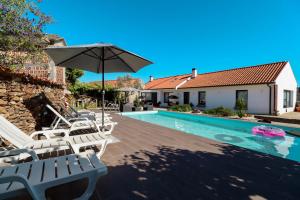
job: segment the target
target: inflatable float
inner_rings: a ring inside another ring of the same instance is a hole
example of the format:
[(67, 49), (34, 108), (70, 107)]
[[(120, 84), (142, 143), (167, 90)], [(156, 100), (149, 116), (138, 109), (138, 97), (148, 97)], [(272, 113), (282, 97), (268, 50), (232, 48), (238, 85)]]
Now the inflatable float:
[(260, 135), (270, 137), (284, 137), (286, 135), (285, 131), (279, 128), (272, 127), (268, 126), (260, 125), (262, 126), (256, 126), (252, 128), (252, 133), (256, 135)]

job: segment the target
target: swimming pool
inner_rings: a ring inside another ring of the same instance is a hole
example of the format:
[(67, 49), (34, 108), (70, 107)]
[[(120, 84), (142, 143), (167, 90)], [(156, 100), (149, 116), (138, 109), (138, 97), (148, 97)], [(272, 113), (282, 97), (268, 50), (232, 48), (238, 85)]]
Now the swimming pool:
[[(296, 161), (300, 162), (300, 137), (287, 134), (283, 139), (269, 138), (257, 135), (253, 135), (251, 130), (253, 126), (262, 125), (258, 123), (244, 121), (220, 118), (180, 113), (163, 111), (149, 111), (147, 112), (136, 112), (124, 113), (122, 114), (128, 117), (177, 130), (222, 142), (227, 143), (249, 149)], [(286, 131), (293, 130), (294, 128), (279, 126), (275, 126), (283, 129)]]

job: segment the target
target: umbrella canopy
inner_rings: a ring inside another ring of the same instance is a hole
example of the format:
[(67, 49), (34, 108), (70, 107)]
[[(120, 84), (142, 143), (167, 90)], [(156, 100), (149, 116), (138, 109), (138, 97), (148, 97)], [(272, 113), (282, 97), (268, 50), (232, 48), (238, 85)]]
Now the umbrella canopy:
[(136, 72), (140, 69), (147, 65), (152, 64), (152, 62), (135, 54), (128, 51), (122, 49), (114, 45), (106, 43), (94, 43), (96, 44), (81, 45), (69, 46), (49, 47), (45, 49), (46, 53), (51, 57), (54, 62), (56, 66), (81, 69), (92, 72), (98, 73), (102, 73), (102, 125), (104, 128), (104, 73), (119, 72)]
[[(128, 51), (121, 49), (118, 47), (111, 44), (103, 43), (98, 43), (94, 44), (82, 45), (69, 46), (49, 47), (45, 49), (46, 53), (50, 56), (56, 65), (65, 67), (70, 68), (76, 68), (97, 73), (103, 73), (103, 68), (102, 63), (105, 66), (104, 71), (105, 73), (118, 72), (136, 72), (140, 69), (147, 65), (152, 64), (152, 62), (137, 55)], [(101, 62), (104, 61), (104, 63)]]

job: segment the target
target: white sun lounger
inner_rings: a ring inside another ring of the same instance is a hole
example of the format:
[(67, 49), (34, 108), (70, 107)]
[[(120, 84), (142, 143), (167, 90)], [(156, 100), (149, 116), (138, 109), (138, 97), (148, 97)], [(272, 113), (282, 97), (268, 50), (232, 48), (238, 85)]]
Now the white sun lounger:
[[(102, 117), (102, 113), (96, 113), (92, 111), (86, 110), (80, 110), (78, 111), (70, 105), (68, 103), (68, 106), (72, 111), (73, 112), (78, 116), (89, 115), (95, 115), (97, 117)], [(108, 113), (104, 113), (105, 117), (108, 117), (109, 115)]]
[[(62, 123), (66, 124), (69, 128), (68, 129), (68, 133), (72, 132), (73, 131), (87, 129), (93, 128), (97, 130), (98, 132), (102, 132), (101, 129), (101, 121), (97, 120), (97, 121), (90, 120), (87, 118), (75, 118), (67, 119), (64, 117), (59, 113), (52, 107), (50, 105), (46, 105), (48, 109), (52, 111), (56, 116), (56, 121), (55, 119), (49, 128), (54, 130), (58, 128), (61, 123)], [(110, 129), (108, 130), (103, 131), (104, 134), (107, 135), (111, 134), (112, 131), (117, 123), (115, 122), (111, 122), (110, 120), (106, 120), (105, 122), (105, 126), (110, 126)]]
[[(87, 118), (91, 120), (101, 120), (102, 118), (102, 113), (97, 113), (87, 110), (82, 110), (78, 111), (72, 107), (68, 104), (68, 108), (62, 104), (60, 104), (59, 107), (64, 110), (65, 113), (71, 118), (79, 118), (83, 117)], [(104, 113), (105, 115), (105, 120), (110, 120), (113, 118), (111, 117), (110, 117), (108, 113)], [(67, 117), (64, 118), (68, 119)], [(71, 109), (68, 109), (69, 108)]]
[(24, 194), (27, 190), (34, 200), (46, 200), (46, 190), (52, 187), (82, 179), (88, 178), (88, 186), (85, 192), (77, 199), (89, 199), (93, 192), (98, 178), (106, 174), (107, 170), (106, 166), (98, 159), (94, 153), (84, 152), (85, 153), (74, 154), (41, 160), (38, 160), (37, 155), (33, 156), (33, 161), (4, 167), (0, 167), (0, 199), (5, 199)]
[[(97, 156), (100, 158), (104, 152), (106, 148), (108, 139), (104, 134), (100, 132), (73, 136), (66, 135), (65, 137), (59, 138), (51, 139), (51, 136), (53, 136), (55, 131), (60, 132), (66, 131), (62, 129), (58, 129), (54, 131), (39, 131), (35, 132), (30, 136), (26, 134), (21, 130), (7, 120), (2, 116), (0, 114), (0, 137), (1, 137), (8, 141), (14, 146), (20, 149), (22, 148), (26, 148), (34, 150), (37, 154), (48, 153), (48, 152), (64, 150), (72, 148), (75, 153), (79, 153), (81, 148), (84, 148), (92, 146), (101, 146), (99, 152), (97, 152)], [(48, 139), (44, 140), (34, 140), (33, 137), (39, 134), (43, 135)]]
[(15, 147), (20, 149), (25, 148), (34, 150), (37, 154), (49, 153), (51, 152), (65, 150), (70, 149), (68, 142), (61, 139), (35, 140), (32, 138), (40, 134), (45, 134), (47, 135), (48, 133), (55, 134), (55, 132), (59, 132), (60, 133), (65, 130), (43, 131), (38, 131), (31, 134), (30, 136), (26, 134), (14, 125), (7, 120), (1, 115), (0, 116), (0, 137), (6, 140), (12, 144)]

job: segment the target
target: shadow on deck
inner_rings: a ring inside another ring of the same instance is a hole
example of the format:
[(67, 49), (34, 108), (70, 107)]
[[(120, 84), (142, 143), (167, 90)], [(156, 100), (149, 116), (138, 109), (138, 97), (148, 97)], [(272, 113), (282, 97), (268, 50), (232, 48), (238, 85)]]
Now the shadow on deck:
[[(144, 139), (137, 135), (126, 142), (127, 136), (124, 131), (120, 134), (121, 128), (115, 133), (125, 140), (120, 143), (111, 145), (107, 150), (108, 155), (104, 156), (104, 161), (108, 165), (109, 171), (108, 175), (100, 179), (97, 186), (97, 193), (104, 199), (128, 199), (132, 200), (137, 199), (251, 199), (299, 199), (300, 193), (299, 187), (300, 183), (300, 163), (276, 157), (229, 145), (213, 142), (200, 137), (185, 134), (172, 130), (174, 138), (180, 133), (179, 141), (173, 140), (166, 141), (162, 133), (171, 131), (168, 129), (126, 118), (124, 121), (125, 125), (119, 124), (127, 131), (126, 126), (134, 128), (129, 135), (134, 135), (138, 132), (142, 132), (138, 125), (144, 126), (145, 129), (152, 130), (153, 137), (147, 139), (147, 133)], [(186, 141), (181, 139), (186, 137)]]

